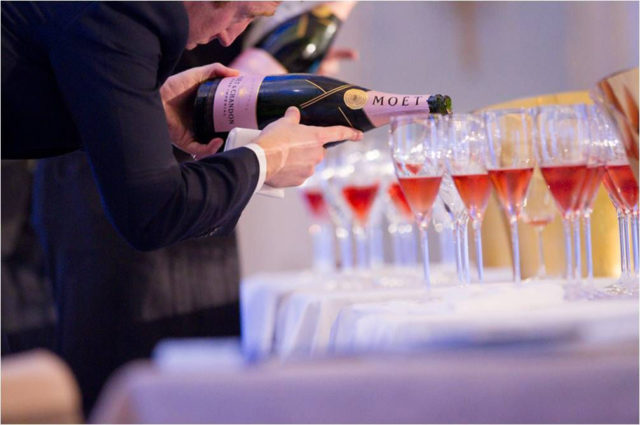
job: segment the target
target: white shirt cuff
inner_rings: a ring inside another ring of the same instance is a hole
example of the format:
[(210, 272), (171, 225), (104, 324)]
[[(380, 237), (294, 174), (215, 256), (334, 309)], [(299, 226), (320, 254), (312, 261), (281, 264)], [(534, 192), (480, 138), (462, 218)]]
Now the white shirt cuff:
[(259, 191), (263, 186), (266, 178), (267, 166), (267, 162), (265, 153), (261, 146), (255, 143), (250, 143), (243, 146), (250, 149), (256, 154), (259, 165), (259, 175), (257, 184), (254, 193)]

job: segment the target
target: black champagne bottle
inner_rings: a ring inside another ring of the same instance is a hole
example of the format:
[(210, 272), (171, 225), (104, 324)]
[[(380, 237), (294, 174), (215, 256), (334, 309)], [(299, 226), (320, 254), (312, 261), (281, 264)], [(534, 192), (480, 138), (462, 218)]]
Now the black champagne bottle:
[(323, 126), (344, 125), (364, 131), (387, 124), (391, 115), (404, 112), (421, 111), (431, 113), (446, 114), (451, 112), (451, 100), (449, 96), (437, 94), (433, 95), (406, 95), (378, 92), (330, 78), (311, 74), (287, 74), (270, 76), (248, 75), (209, 80), (199, 86), (195, 100), (193, 121), (195, 138), (202, 143), (207, 143), (214, 137), (226, 138), (229, 131), (236, 127), (259, 129), (282, 117), (289, 106), (296, 106), (301, 110), (301, 124)]
[[(335, 2), (324, 2), (310, 9), (302, 3), (298, 4), (292, 3), (279, 6), (304, 10), (285, 20), (257, 37), (257, 41), (234, 60), (230, 67), (240, 69), (249, 70), (266, 75), (284, 74), (289, 72), (296, 73), (315, 73), (326, 55), (334, 40), (342, 24), (348, 16), (355, 3), (354, 1), (339, 1)], [(247, 38), (256, 38), (255, 34), (250, 34)], [(256, 27), (253, 32), (260, 32), (260, 28)]]

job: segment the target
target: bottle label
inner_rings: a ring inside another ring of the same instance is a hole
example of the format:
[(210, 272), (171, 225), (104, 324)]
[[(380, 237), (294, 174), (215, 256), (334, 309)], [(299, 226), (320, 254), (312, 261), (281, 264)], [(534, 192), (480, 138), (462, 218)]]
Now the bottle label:
[[(398, 113), (421, 112), (430, 112), (428, 101), (430, 95), (402, 95), (373, 91), (369, 91), (365, 93), (367, 97), (362, 108), (372, 124), (377, 127), (387, 124), (390, 120), (390, 116)], [(350, 90), (345, 93), (345, 104), (353, 110), (347, 101), (346, 96)]]
[(217, 132), (228, 132), (234, 128), (238, 127), (254, 129), (258, 128), (256, 107), (258, 94), (261, 84), (264, 79), (264, 75), (243, 75), (236, 77), (230, 77), (222, 79), (217, 88), (214, 99), (213, 114), (214, 127)]

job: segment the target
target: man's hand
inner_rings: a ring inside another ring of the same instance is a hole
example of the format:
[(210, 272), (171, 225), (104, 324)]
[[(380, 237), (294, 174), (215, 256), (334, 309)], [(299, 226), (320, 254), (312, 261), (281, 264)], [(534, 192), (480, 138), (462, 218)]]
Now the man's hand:
[(300, 111), (295, 107), (289, 107), (283, 117), (267, 126), (258, 137), (255, 142), (262, 147), (267, 158), (267, 171), (265, 183), (274, 187), (298, 186), (314, 173), (315, 166), (324, 158), (324, 144), (335, 141), (350, 140), (362, 140), (362, 132), (348, 127), (341, 126), (321, 127), (300, 125)]
[(238, 71), (224, 66), (218, 63), (193, 68), (169, 77), (160, 89), (160, 93), (172, 142), (180, 149), (192, 155), (196, 159), (213, 154), (220, 148), (224, 141), (219, 138), (213, 138), (207, 145), (196, 142), (191, 128), (192, 118), (192, 108), (198, 86), (203, 82), (209, 79), (219, 77), (231, 77), (239, 75)]

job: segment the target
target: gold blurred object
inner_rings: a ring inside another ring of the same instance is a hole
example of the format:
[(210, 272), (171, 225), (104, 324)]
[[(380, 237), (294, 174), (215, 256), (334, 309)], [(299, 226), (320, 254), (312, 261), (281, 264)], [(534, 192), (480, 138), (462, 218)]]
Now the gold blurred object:
[(622, 141), (630, 164), (637, 182), (638, 180), (638, 158), (639, 154), (638, 147), (639, 121), (638, 101), (639, 93), (638, 84), (639, 74), (638, 67), (615, 73), (600, 80), (589, 93), (595, 102), (603, 108), (613, 122)]
[[(618, 236), (617, 215), (602, 184), (598, 191), (594, 204), (592, 218), (592, 240), (594, 273), (594, 277), (618, 276), (620, 268), (620, 258)], [(490, 198), (482, 228), (484, 264), (487, 267), (511, 267), (511, 250), (508, 223), (497, 199), (493, 193)], [(547, 276), (563, 276), (565, 261), (562, 222), (558, 213), (554, 220), (543, 229), (544, 258)], [(557, 104), (593, 104), (587, 91), (577, 91), (544, 95), (501, 103), (483, 108), (483, 110), (529, 107)], [(519, 223), (519, 235), (522, 279), (534, 276), (538, 269), (536, 232), (533, 226)], [(583, 274), (586, 274), (584, 237), (581, 237)]]

